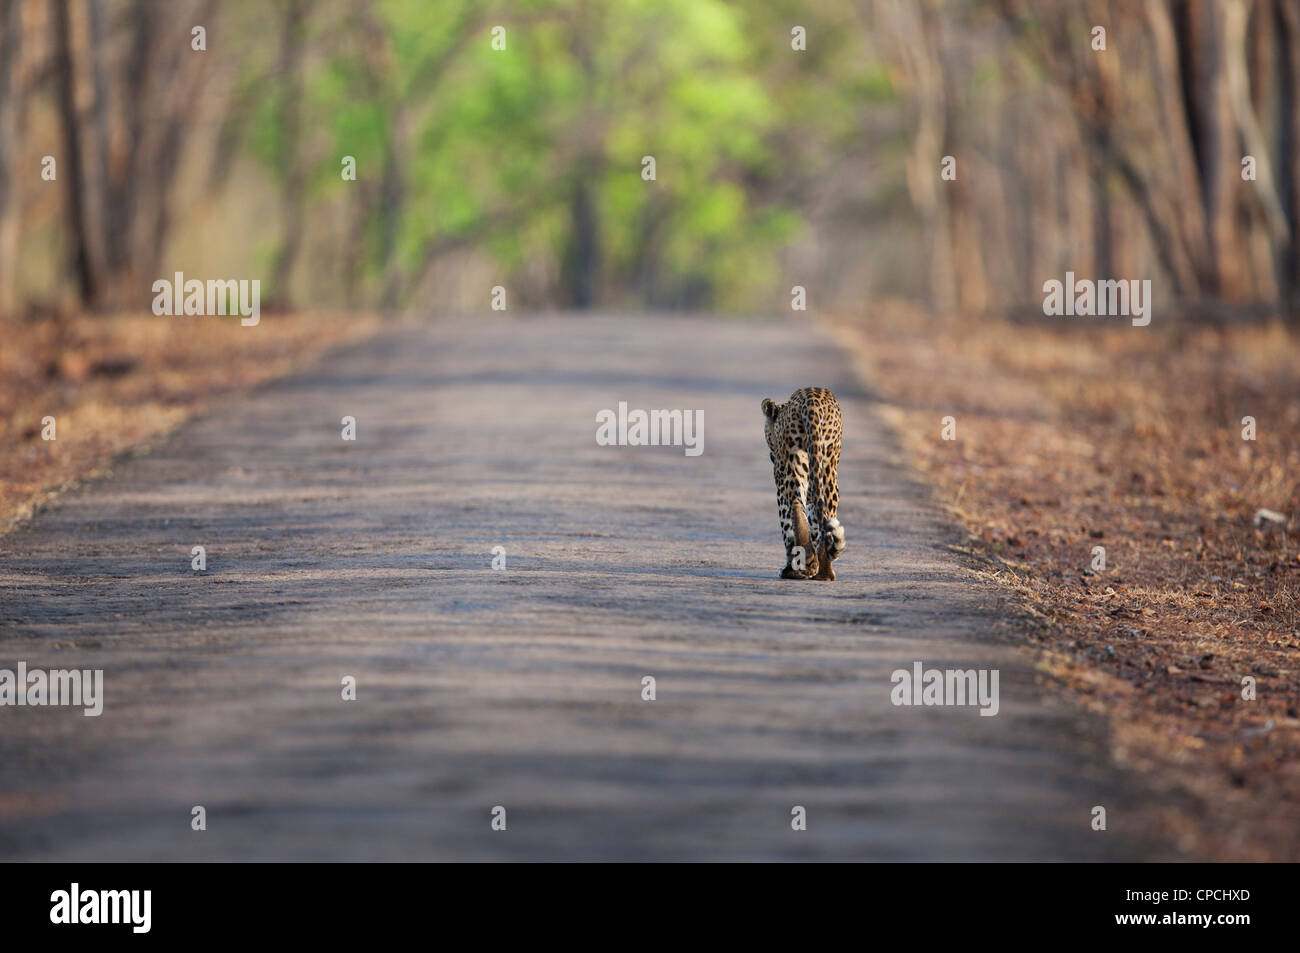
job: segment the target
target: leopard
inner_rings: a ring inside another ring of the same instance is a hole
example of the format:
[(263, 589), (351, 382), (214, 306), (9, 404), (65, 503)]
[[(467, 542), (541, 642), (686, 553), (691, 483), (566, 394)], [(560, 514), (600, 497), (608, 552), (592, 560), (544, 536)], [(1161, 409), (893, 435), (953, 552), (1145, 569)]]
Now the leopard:
[(835, 580), (832, 563), (846, 550), (845, 530), (838, 518), (839, 491), (837, 473), (842, 441), (842, 419), (840, 405), (831, 390), (821, 387), (807, 387), (794, 391), (787, 402), (779, 404), (769, 397), (761, 400), (765, 435), (778, 495), (778, 515), (786, 552), (786, 564), (778, 576), (784, 579)]

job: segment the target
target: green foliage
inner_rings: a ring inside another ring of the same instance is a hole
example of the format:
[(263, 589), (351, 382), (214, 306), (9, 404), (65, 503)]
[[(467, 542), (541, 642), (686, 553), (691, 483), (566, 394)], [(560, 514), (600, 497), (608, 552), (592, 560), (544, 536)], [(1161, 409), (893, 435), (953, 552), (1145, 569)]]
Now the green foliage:
[[(829, 97), (822, 63), (810, 70), (789, 47), (789, 18), (716, 0), (541, 0), (497, 6), (469, 0), (377, 0), (373, 3), (331, 5), (314, 15), (303, 65), (303, 138), (296, 151), (310, 169), (310, 203), (351, 202), (363, 223), (363, 275), (373, 290), (394, 274), (405, 296), (416, 290), (430, 262), (445, 251), (468, 246), (491, 255), (507, 281), (538, 273), (560, 276), (530, 291), (536, 299), (563, 305), (582, 300), (577, 274), (586, 274), (594, 303), (614, 305), (752, 307), (780, 282), (776, 255), (798, 232), (802, 217), (783, 197), (791, 169), (786, 137), (794, 112), (815, 141), (845, 134), (855, 125), (851, 97), (880, 101), (894, 95), (888, 75), (876, 64), (857, 65), (830, 21), (818, 30), (829, 40), (815, 56), (842, 64)], [(248, 124), (248, 148), (278, 179), (295, 147), (284, 136), (284, 77), (274, 77)], [(247, 72), (262, 76), (276, 51), (261, 20)], [(342, 155), (356, 156), (359, 182), (343, 182), (337, 173)], [(655, 157), (657, 180), (642, 180), (642, 156)], [(505, 26), (507, 50), (493, 50), (490, 30)]]

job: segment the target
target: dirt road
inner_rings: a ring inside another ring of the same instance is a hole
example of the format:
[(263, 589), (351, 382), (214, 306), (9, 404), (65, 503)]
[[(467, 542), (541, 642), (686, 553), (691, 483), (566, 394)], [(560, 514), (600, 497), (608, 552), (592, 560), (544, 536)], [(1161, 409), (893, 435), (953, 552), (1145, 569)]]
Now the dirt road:
[[(0, 859), (444, 859), (1128, 859), (1161, 856), (1134, 819), (1141, 797), (1102, 757), (1098, 724), (1041, 695), (1006, 608), (947, 549), (956, 536), (906, 474), (862, 387), (833, 345), (798, 325), (701, 319), (546, 317), (403, 325), (194, 421), (155, 450), (118, 463), (107, 477), (66, 495), (0, 542), (0, 667), (103, 669), (104, 713), (95, 719), (74, 708), (0, 707)], [(816, 383), (839, 395), (846, 427), (840, 484), (848, 547), (834, 583), (779, 581), (782, 553), (759, 402)], [(1000, 709), (892, 706), (890, 673), (920, 660), (928, 667), (998, 669)], [(631, 408), (703, 410), (703, 454), (689, 457), (682, 447), (597, 446), (596, 414), (623, 401)], [(1093, 806), (1107, 808), (1108, 831), (1091, 830)], [(206, 547), (207, 571), (191, 571), (191, 549)], [(205, 807), (207, 830), (191, 830), (193, 806)], [(356, 441), (341, 439), (342, 417), (356, 418)], [(807, 830), (791, 830), (794, 806), (806, 808)], [(343, 677), (356, 677), (356, 701), (342, 699)], [(642, 700), (642, 677), (654, 676), (656, 699)], [(496, 805), (506, 808), (506, 830), (491, 829)]]

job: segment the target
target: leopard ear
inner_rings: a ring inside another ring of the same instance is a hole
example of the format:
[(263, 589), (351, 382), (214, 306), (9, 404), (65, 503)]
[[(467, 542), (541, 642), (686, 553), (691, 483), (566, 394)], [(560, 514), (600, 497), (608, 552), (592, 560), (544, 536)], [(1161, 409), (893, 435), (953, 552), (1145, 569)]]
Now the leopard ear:
[(779, 409), (778, 405), (770, 398), (764, 398), (761, 403), (762, 410), (765, 416), (770, 419), (774, 419)]

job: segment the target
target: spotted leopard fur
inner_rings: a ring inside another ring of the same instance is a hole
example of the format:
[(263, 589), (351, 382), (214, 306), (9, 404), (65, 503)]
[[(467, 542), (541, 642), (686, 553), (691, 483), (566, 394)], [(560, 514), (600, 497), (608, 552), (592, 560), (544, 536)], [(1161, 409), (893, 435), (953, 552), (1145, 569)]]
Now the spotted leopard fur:
[(838, 503), (837, 467), (841, 451), (842, 425), (840, 406), (829, 389), (813, 387), (796, 390), (787, 402), (779, 404), (767, 397), (761, 404), (765, 420), (765, 432), (778, 493), (778, 511), (786, 552), (786, 565), (779, 574), (783, 578), (835, 579), (832, 563), (845, 549), (845, 532), (837, 517)]

